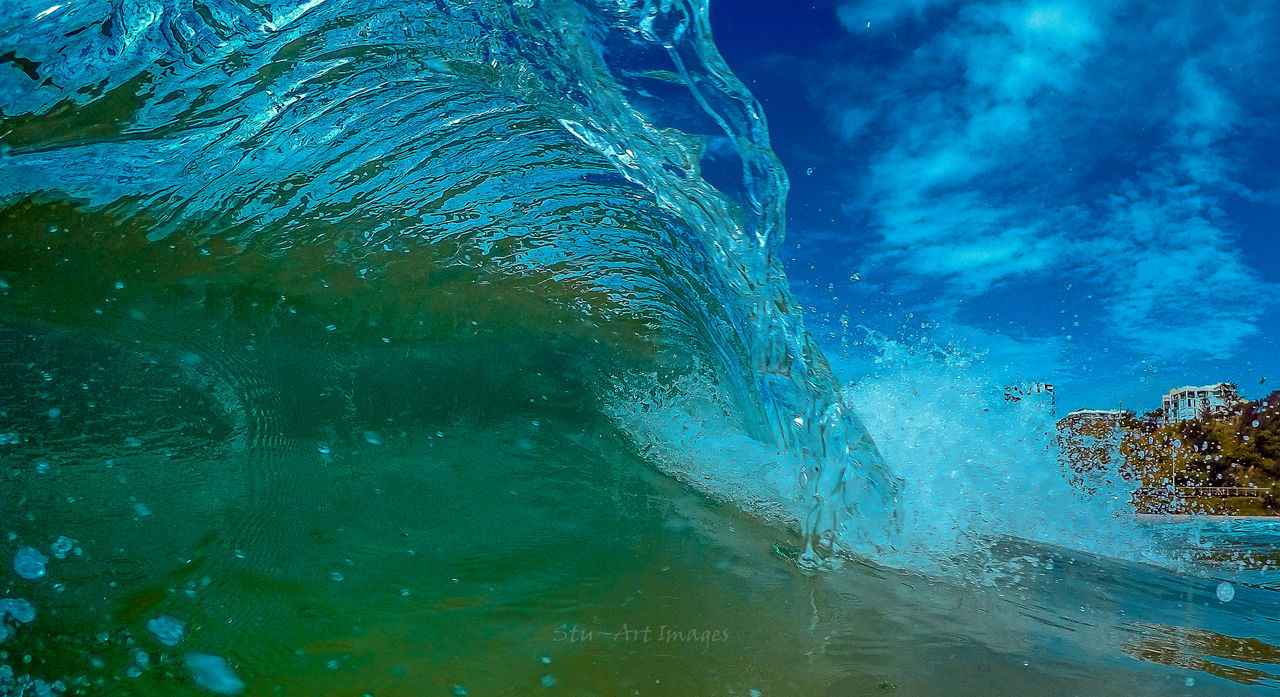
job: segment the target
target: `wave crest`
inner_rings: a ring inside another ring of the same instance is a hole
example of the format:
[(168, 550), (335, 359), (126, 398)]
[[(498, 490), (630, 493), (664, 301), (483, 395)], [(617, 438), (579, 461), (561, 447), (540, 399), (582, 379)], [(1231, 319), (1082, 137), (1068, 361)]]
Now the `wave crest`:
[[(362, 2), (311, 0), (260, 4), (157, 0), (119, 5), (103, 1), (41, 10), (22, 2), (1, 11), (0, 52), (14, 56), (2, 82), (5, 176), (0, 191), (8, 219), (69, 220), (78, 228), (61, 249), (94, 247), (80, 258), (79, 273), (95, 278), (143, 263), (147, 272), (130, 278), (121, 308), (184, 286), (251, 288), (276, 308), (314, 307), (315, 319), (353, 335), (373, 325), (383, 338), (445, 340), (473, 315), (500, 324), (535, 323), (543, 335), (582, 325), (581, 341), (627, 335), (613, 343), (639, 345), (629, 367), (660, 375), (704, 373), (738, 429), (780, 448), (772, 474), (795, 482), (808, 555), (838, 539), (855, 548), (874, 543), (894, 517), (898, 486), (804, 327), (775, 251), (782, 238), (786, 176), (771, 150), (760, 106), (727, 68), (711, 41), (706, 1)], [(43, 265), (0, 267), (19, 291), (6, 301), (9, 313), (41, 318)], [(51, 260), (34, 230), (7, 238), (4, 258)], [(672, 436), (650, 428), (628, 432), (643, 447)], [(671, 380), (659, 378), (650, 394), (672, 395)], [(529, 291), (513, 302), (512, 284)]]

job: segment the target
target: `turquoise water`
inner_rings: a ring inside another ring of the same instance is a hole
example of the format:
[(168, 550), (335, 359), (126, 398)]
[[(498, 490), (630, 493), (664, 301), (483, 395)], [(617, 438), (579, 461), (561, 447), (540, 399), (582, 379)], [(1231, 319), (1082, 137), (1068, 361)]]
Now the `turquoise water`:
[(1273, 523), (1133, 522), (1118, 476), (1086, 495), (1069, 486), (1052, 450), (1049, 414), (1032, 404), (1007, 405), (973, 358), (869, 337), (840, 365), (861, 379), (845, 387), (803, 326), (779, 260), (787, 177), (771, 153), (761, 109), (717, 57), (702, 4), (559, 2), (327, 2), (139, 2), (0, 7), (0, 140), (0, 560), (0, 695), (460, 695), (554, 693), (589, 695), (1245, 695), (1275, 690), (1279, 640)]

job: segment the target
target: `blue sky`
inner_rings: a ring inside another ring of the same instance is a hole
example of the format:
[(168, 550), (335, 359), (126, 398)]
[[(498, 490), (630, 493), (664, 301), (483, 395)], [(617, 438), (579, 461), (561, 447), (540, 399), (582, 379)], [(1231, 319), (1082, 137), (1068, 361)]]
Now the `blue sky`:
[(851, 319), (895, 336), (959, 340), (989, 352), (987, 364), (1057, 385), (1060, 411), (1083, 407), (1153, 409), (1169, 387), (1233, 380), (1249, 398), (1280, 389), (1280, 134), (1280, 1), (1206, 2), (1003, 0), (958, 3), (941, 0), (819, 0), (815, 2), (712, 0), (713, 31), (727, 61), (763, 103), (774, 144), (792, 179), (788, 219), (787, 266), (799, 298), (816, 309), (811, 327), (824, 338), (823, 320), (848, 309)]

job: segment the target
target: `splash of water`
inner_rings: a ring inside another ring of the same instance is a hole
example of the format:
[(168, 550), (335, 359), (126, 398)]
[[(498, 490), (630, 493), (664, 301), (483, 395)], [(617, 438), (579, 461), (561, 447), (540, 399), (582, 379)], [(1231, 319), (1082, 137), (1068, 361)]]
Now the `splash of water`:
[(1053, 403), (1047, 394), (1031, 394), (1017, 400), (1008, 399), (1008, 372), (1004, 366), (990, 365), (981, 350), (929, 341), (895, 341), (865, 328), (856, 348), (871, 359), (872, 371), (846, 388), (846, 397), (858, 409), (892, 466), (903, 478), (904, 528), (886, 562), (908, 568), (924, 557), (937, 565), (980, 552), (1000, 538), (1017, 538), (1136, 561), (1163, 563), (1171, 562), (1133, 522), (1131, 495), (1137, 484), (1121, 477), (1118, 460), (1110, 471), (1097, 474), (1091, 487), (1073, 486), (1069, 464), (1060, 451)]

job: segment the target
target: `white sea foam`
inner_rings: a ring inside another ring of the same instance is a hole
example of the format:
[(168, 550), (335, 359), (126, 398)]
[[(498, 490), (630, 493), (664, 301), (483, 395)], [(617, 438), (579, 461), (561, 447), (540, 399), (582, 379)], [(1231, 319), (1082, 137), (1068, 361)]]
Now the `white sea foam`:
[(1005, 395), (1012, 374), (1004, 366), (988, 364), (980, 351), (922, 342), (897, 342), (869, 331), (861, 346), (871, 357), (872, 372), (849, 384), (844, 393), (879, 446), (891, 469), (903, 479), (903, 527), (886, 562), (911, 563), (923, 551), (936, 560), (970, 552), (995, 538), (1013, 537), (1138, 561), (1166, 561), (1132, 520), (1131, 492), (1134, 486), (1114, 471), (1099, 473), (1088, 491), (1072, 484), (1057, 445), (1055, 413), (1047, 396), (1031, 395), (1012, 400)]
[[(867, 508), (840, 528), (836, 545), (855, 555), (898, 568), (987, 578), (983, 564), (1002, 565), (985, 554), (1002, 540), (1019, 539), (1141, 562), (1177, 563), (1134, 524), (1130, 500), (1133, 484), (1114, 471), (1099, 473), (1088, 490), (1073, 485), (1057, 447), (1055, 416), (1048, 400), (1032, 397), (1013, 401), (1006, 398), (1008, 372), (1001, 366), (987, 365), (981, 353), (922, 342), (899, 343), (870, 332), (861, 346), (871, 370), (845, 388), (844, 400), (855, 408), (895, 476), (903, 479), (896, 515)], [(707, 384), (688, 378), (666, 387), (638, 390), (616, 400), (610, 410), (647, 458), (664, 471), (711, 495), (781, 525), (797, 527), (809, 509), (802, 461), (779, 447), (748, 438)]]

